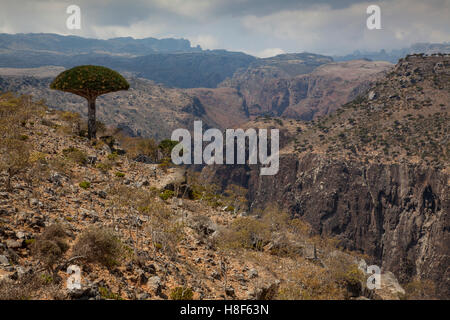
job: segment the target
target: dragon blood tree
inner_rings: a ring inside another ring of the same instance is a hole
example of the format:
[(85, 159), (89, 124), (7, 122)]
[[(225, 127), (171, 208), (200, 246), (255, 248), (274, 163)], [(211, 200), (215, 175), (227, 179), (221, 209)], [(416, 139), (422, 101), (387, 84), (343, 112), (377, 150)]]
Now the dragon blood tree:
[(89, 65), (79, 66), (65, 71), (58, 75), (50, 85), (51, 89), (72, 93), (78, 95), (87, 99), (88, 103), (88, 135), (89, 139), (96, 138), (96, 107), (95, 102), (97, 97), (104, 94), (129, 89), (129, 83), (117, 72), (105, 67)]

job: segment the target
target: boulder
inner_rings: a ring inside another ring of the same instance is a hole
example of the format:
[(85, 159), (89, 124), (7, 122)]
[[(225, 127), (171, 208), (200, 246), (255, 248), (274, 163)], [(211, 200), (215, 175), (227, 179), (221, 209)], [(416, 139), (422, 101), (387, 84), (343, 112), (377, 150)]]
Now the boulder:
[(375, 289), (374, 296), (375, 299), (390, 300), (399, 300), (401, 296), (405, 294), (405, 290), (399, 284), (397, 279), (393, 273), (389, 271), (381, 274), (381, 289)]
[(9, 265), (9, 261), (7, 257), (4, 255), (0, 255), (0, 265), (4, 265), (5, 266)]
[(149, 278), (147, 284), (147, 286), (154, 294), (159, 295), (161, 294), (162, 285), (161, 284), (161, 278), (158, 276), (152, 276), (154, 277)]

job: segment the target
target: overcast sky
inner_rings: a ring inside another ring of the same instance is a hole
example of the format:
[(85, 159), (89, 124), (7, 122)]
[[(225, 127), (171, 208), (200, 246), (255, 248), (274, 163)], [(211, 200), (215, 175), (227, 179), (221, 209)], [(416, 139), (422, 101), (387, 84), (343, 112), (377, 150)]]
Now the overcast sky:
[[(224, 49), (244, 52), (259, 56), (270, 56), (285, 52), (301, 52), (305, 51), (327, 54), (344, 54), (359, 50), (373, 50), (402, 48), (417, 42), (450, 42), (450, 0), (391, 0), (377, 1), (337, 0), (333, 1), (319, 0), (123, 0), (0, 0), (0, 32), (7, 33), (49, 32), (63, 34), (70, 34), (104, 39), (114, 37), (131, 36), (135, 38), (155, 37), (160, 38), (172, 37), (189, 39), (193, 45), (199, 44), (205, 49)], [(66, 9), (71, 3), (81, 7), (82, 29), (74, 31), (66, 29)], [(381, 9), (381, 30), (367, 30), (366, 23), (368, 16), (365, 11), (370, 4), (377, 4)]]

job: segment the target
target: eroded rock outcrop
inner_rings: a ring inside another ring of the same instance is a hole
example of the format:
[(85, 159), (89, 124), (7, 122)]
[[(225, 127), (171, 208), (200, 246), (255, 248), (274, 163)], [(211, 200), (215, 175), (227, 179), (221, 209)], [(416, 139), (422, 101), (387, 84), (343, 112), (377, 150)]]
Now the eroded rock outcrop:
[(280, 160), (280, 172), (274, 176), (260, 176), (257, 169), (253, 170), (248, 181), (252, 208), (262, 207), (274, 202), (289, 210), (293, 216), (300, 216), (307, 220), (318, 233), (337, 236), (346, 248), (361, 251), (375, 258), (375, 263), (379, 264), (385, 269), (394, 272), (401, 282), (408, 281), (417, 275), (421, 278), (434, 280), (442, 295), (448, 295), (450, 287), (448, 270), (450, 249), (448, 244), (450, 243), (449, 195), (448, 174), (428, 168), (402, 164), (385, 165), (381, 164), (366, 165), (357, 163), (326, 159), (316, 155), (310, 155), (300, 159), (287, 155)]

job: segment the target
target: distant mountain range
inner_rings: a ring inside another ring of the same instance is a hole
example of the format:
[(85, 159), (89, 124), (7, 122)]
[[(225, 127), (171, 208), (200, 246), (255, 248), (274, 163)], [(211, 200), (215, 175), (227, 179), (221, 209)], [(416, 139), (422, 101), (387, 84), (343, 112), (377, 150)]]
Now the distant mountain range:
[(45, 53), (76, 54), (104, 54), (126, 56), (140, 56), (147, 55), (151, 53), (169, 53), (192, 52), (202, 52), (201, 46), (191, 47), (190, 40), (169, 38), (165, 39), (148, 38), (142, 39), (136, 39), (129, 37), (114, 38), (106, 40), (86, 38), (75, 36), (65, 36), (54, 34), (36, 33), (30, 34), (0, 34), (0, 51), (24, 51)]
[(363, 92), (375, 81), (393, 66), (384, 61), (366, 61), (371, 58), (375, 60), (392, 60), (394, 55), (399, 55), (403, 52), (422, 52), (429, 53), (448, 50), (449, 44), (423, 44), (390, 53), (381, 52), (379, 59), (373, 55), (353, 54), (353, 58), (364, 58), (359, 60), (347, 61), (351, 56), (340, 57), (338, 63), (332, 57), (310, 53), (292, 53), (261, 59), (243, 53), (220, 50), (203, 50), (199, 47), (192, 47), (188, 39), (149, 39), (118, 38), (107, 40), (100, 40), (50, 34), (0, 34), (0, 90), (30, 94), (37, 98), (45, 98), (49, 106), (59, 109), (85, 112), (85, 101), (73, 95), (55, 92), (47, 87), (53, 78), (65, 69), (78, 65), (87, 64), (103, 65), (119, 71), (131, 81), (131, 91), (108, 95), (99, 99), (99, 118), (107, 124), (119, 126), (129, 134), (163, 139), (168, 137), (174, 128), (186, 126), (194, 119), (202, 119), (206, 126), (221, 128), (233, 127), (259, 116), (272, 116), (305, 120), (311, 120), (331, 113)]
[(218, 83), (233, 75), (236, 70), (247, 66), (258, 58), (243, 53), (220, 50), (202, 50), (199, 46), (191, 47), (190, 41), (183, 39), (160, 39), (148, 38), (144, 39), (118, 38), (107, 40), (88, 39), (74, 36), (64, 36), (53, 34), (0, 34), (0, 67), (15, 68), (36, 68), (46, 66), (61, 66), (67, 68), (79, 65), (90, 64), (101, 65), (112, 68), (121, 72), (127, 72), (139, 77), (155, 81), (170, 87), (186, 88), (201, 87), (216, 87)]
[(399, 59), (404, 57), (409, 54), (422, 53), (426, 54), (439, 53), (450, 53), (450, 43), (444, 43), (440, 44), (436, 43), (418, 43), (409, 47), (395, 50), (388, 52), (384, 49), (377, 52), (364, 52), (356, 51), (352, 54), (341, 56), (333, 56), (335, 61), (345, 61), (361, 59), (368, 59), (374, 61), (388, 61), (392, 63), (397, 63)]
[(248, 68), (269, 71), (276, 67), (275, 74), (271, 75), (280, 79), (310, 72), (319, 65), (326, 62), (356, 60), (366, 59), (375, 61), (382, 60), (396, 63), (399, 58), (411, 53), (433, 53), (437, 52), (446, 53), (450, 52), (450, 44), (417, 44), (410, 47), (389, 52), (382, 50), (378, 52), (356, 52), (351, 55), (330, 57), (325, 56), (313, 63), (307, 60), (303, 61), (305, 55), (298, 57), (294, 54), (287, 54), (264, 59), (260, 59), (241, 52), (232, 52), (224, 50), (204, 50), (199, 46), (193, 47), (187, 39), (157, 39), (153, 38), (135, 39), (128, 37), (116, 38), (105, 40), (84, 38), (76, 36), (64, 36), (55, 34), (33, 33), (31, 34), (0, 34), (0, 67), (9, 68), (37, 68), (45, 66), (61, 66), (65, 68), (86, 64), (102, 65), (133, 76), (151, 80), (169, 87), (182, 88), (214, 88), (227, 79), (234, 77), (236, 72), (243, 76)]

